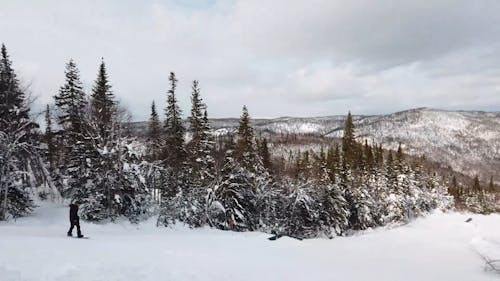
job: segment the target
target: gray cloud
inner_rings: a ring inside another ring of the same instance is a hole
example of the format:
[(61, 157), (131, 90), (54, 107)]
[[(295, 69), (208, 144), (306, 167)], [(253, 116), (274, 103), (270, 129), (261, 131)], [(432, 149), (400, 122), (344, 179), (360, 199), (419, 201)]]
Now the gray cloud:
[(72, 57), (78, 62), (87, 89), (91, 88), (101, 56), (106, 59), (115, 94), (131, 111), (136, 120), (147, 119), (150, 102), (155, 99), (158, 105), (164, 105), (168, 71), (176, 71), (179, 77), (179, 97), (183, 110), (188, 113), (190, 80), (199, 79), (211, 116), (239, 116), (242, 104), (247, 104), (253, 116), (262, 117), (297, 115), (301, 116), (342, 114), (349, 110), (362, 114), (382, 113), (422, 106), (448, 108), (500, 110), (500, 2), (493, 0), (469, 1), (465, 0), (401, 1), (392, 0), (368, 1), (313, 0), (309, 1), (255, 1), (229, 0), (192, 2), (188, 5), (181, 1), (58, 1), (54, 0), (40, 1), (4, 1), (0, 13), (0, 40), (6, 44), (23, 79), (38, 97), (38, 108), (49, 102), (63, 81), (64, 64)]

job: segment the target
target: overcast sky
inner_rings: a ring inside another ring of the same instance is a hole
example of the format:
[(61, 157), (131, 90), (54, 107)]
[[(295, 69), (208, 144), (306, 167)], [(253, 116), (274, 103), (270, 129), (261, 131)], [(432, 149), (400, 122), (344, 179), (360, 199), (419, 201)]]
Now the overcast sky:
[(500, 111), (500, 0), (460, 0), (407, 1), (401, 0), (306, 0), (266, 0), (134, 1), (130, 0), (98, 1), (0, 0), (0, 41), (6, 44), (17, 71), (25, 84), (29, 84), (39, 108), (46, 103), (53, 103), (52, 97), (63, 83), (65, 64), (71, 57), (77, 62), (88, 93), (96, 76), (101, 57), (105, 59), (115, 95), (132, 113), (134, 120), (148, 119), (152, 99), (162, 108), (166, 102), (167, 76), (170, 71), (176, 72), (179, 80), (178, 97), (185, 114), (189, 112), (190, 82), (198, 79), (211, 117), (238, 117), (243, 104), (247, 105), (253, 117), (344, 115), (349, 109), (355, 114), (380, 114), (424, 106), (433, 108)]

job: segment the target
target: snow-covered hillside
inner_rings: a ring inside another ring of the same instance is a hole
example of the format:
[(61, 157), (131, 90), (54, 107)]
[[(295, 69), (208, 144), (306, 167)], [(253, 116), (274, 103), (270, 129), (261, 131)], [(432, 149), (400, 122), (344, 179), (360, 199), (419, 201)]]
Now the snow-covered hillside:
[[(383, 144), (386, 148), (397, 149), (398, 143), (402, 144), (406, 152), (413, 155), (425, 155), (430, 159), (450, 167), (456, 171), (462, 172), (471, 176), (479, 174), (482, 180), (487, 181), (492, 175), (496, 181), (500, 183), (500, 113), (453, 111), (446, 111), (427, 109), (417, 109), (384, 116), (375, 116), (360, 118), (356, 122), (357, 136)], [(338, 128), (328, 135), (341, 136), (342, 130)]]
[[(450, 167), (456, 171), (471, 175), (479, 174), (482, 180), (486, 181), (493, 175), (496, 182), (500, 184), (500, 112), (458, 111), (447, 111), (424, 108), (420, 108), (387, 115), (361, 116), (353, 116), (357, 135), (363, 139), (381, 143), (387, 148), (396, 149), (400, 142), (408, 153), (419, 156), (425, 154), (429, 159)], [(275, 134), (287, 134), (291, 133), (338, 137), (342, 136), (345, 116), (329, 116), (325, 117), (297, 118), (289, 117), (270, 119), (256, 119), (252, 121), (257, 131)], [(238, 119), (211, 119), (212, 129), (219, 133), (234, 132), (238, 125)], [(134, 128), (135, 133), (145, 133), (146, 123), (135, 123)]]
[[(179, 227), (172, 229), (156, 228), (153, 221), (136, 226), (127, 223), (99, 225), (83, 223), (83, 232), (92, 238), (85, 240), (66, 237), (68, 208), (61, 206), (48, 205), (37, 209), (33, 215), (13, 222), (0, 222), (0, 281), (71, 280), (79, 281), (176, 280), (262, 280), (334, 280), (353, 281), (366, 280), (465, 281), (498, 280), (499, 275), (485, 269), (484, 261), (479, 254), (494, 258), (500, 258), (500, 215), (487, 216), (437, 213), (417, 220), (407, 225), (390, 229), (378, 229), (353, 236), (333, 239), (313, 239), (301, 241), (285, 238), (269, 241), (266, 234), (253, 232), (247, 233), (227, 232), (209, 229), (190, 229)], [(463, 222), (470, 216), (474, 219), (469, 223)]]
[[(400, 142), (403, 146), (406, 153), (419, 156), (424, 154), (429, 159), (450, 167), (456, 171), (473, 176), (478, 173), (483, 181), (488, 181), (491, 175), (500, 184), (500, 113), (469, 111), (448, 111), (420, 108), (387, 115), (371, 116), (354, 116), (354, 121), (356, 128), (356, 134), (359, 138), (382, 143), (385, 148), (396, 150)], [(282, 118), (270, 120), (266, 123), (255, 124), (258, 130), (276, 133), (296, 133), (324, 135), (334, 137), (342, 137), (345, 117), (340, 116), (317, 118)]]

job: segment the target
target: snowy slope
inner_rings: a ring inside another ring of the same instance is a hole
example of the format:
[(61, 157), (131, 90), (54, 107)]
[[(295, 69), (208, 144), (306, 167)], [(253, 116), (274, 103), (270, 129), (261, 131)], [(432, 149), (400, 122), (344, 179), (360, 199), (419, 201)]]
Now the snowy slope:
[(301, 241), (285, 238), (273, 242), (267, 240), (268, 235), (261, 233), (238, 233), (207, 229), (187, 229), (180, 227), (174, 229), (156, 228), (153, 221), (136, 226), (127, 223), (99, 225), (83, 224), (84, 233), (92, 237), (88, 241), (64, 237), (67, 226), (67, 207), (46, 206), (37, 209), (34, 216), (7, 223), (0, 223), (0, 281), (63, 280), (87, 281), (140, 280), (233, 280), (330, 280), (357, 281), (361, 280), (452, 281), (465, 281), (498, 280), (499, 275), (484, 271), (484, 263), (476, 251), (494, 258), (500, 258), (500, 215), (485, 216), (473, 215), (472, 224), (463, 222), (470, 215), (437, 213), (418, 220), (408, 225), (391, 229), (379, 229), (355, 236), (330, 240), (324, 239), (314, 239)]
[[(403, 145), (405, 152), (414, 155), (425, 155), (430, 159), (448, 166), (457, 171), (473, 176), (478, 173), (483, 181), (488, 181), (492, 175), (500, 183), (500, 113), (456, 111), (446, 111), (427, 109), (417, 109), (384, 116), (375, 116), (362, 118), (357, 121), (357, 136), (380, 143), (388, 148), (396, 150), (399, 143)], [(342, 130), (336, 130), (329, 135), (338, 136), (342, 135)]]
[[(396, 149), (400, 142), (408, 153), (419, 156), (423, 154), (430, 159), (451, 167), (456, 171), (473, 176), (478, 173), (483, 181), (487, 182), (492, 175), (496, 182), (500, 184), (500, 112), (456, 111), (447, 111), (423, 108), (419, 108), (387, 115), (361, 116), (353, 116), (357, 134), (360, 138), (381, 143), (387, 148)], [(341, 137), (346, 116), (328, 116), (305, 118), (284, 117), (272, 119), (258, 119), (252, 120), (254, 126), (257, 131), (275, 134), (311, 134), (321, 136)], [(210, 119), (212, 127), (218, 133), (235, 132), (238, 125), (238, 119)], [(137, 135), (146, 134), (147, 123), (140, 122), (134, 124), (132, 129)]]

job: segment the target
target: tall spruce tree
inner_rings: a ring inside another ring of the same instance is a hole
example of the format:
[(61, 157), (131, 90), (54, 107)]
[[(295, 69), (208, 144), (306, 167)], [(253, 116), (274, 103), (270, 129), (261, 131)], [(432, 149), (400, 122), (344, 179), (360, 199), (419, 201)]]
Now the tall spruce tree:
[(171, 72), (169, 76), (170, 89), (168, 90), (167, 105), (165, 112), (166, 112), (166, 116), (164, 128), (165, 136), (163, 156), (166, 166), (174, 169), (175, 170), (179, 170), (184, 165), (186, 154), (184, 147), (184, 134), (185, 130), (181, 116), (182, 112), (178, 105), (178, 102), (176, 96), (177, 79), (174, 72)]
[(86, 184), (89, 177), (90, 167), (87, 160), (90, 156), (91, 146), (91, 141), (88, 123), (87, 112), (87, 100), (80, 77), (79, 71), (75, 62), (71, 60), (65, 65), (65, 82), (60, 88), (58, 94), (54, 96), (58, 123), (62, 129), (57, 132), (58, 149), (60, 156), (60, 164), (59, 168), (61, 172), (56, 177), (62, 189), (63, 195), (68, 198), (72, 198), (84, 192), (83, 188)]
[(212, 155), (213, 151), (214, 142), (210, 132), (210, 126), (207, 113), (207, 107), (200, 95), (200, 89), (198, 80), (194, 80), (192, 85), (191, 108), (191, 114), (188, 118), (190, 126), (189, 129), (192, 134), (192, 140), (187, 144), (189, 158), (191, 167), (195, 173), (199, 176), (200, 184), (204, 186), (208, 185), (214, 178), (214, 159)]
[(114, 98), (114, 94), (112, 93), (104, 60), (102, 60), (99, 68), (98, 75), (92, 90), (91, 99), (91, 115), (99, 137), (99, 141), (106, 143), (110, 136), (113, 124), (113, 118), (116, 114), (117, 110)]
[(342, 141), (342, 147), (343, 157), (347, 165), (349, 165), (351, 168), (357, 159), (357, 146), (355, 136), (355, 131), (351, 113), (349, 111), (346, 119)]
[(130, 151), (132, 146), (131, 142), (122, 136), (122, 128), (120, 124), (124, 121), (118, 110), (118, 105), (114, 98), (108, 78), (104, 62), (102, 62), (93, 89), (90, 112), (91, 116), (90, 125), (92, 133), (92, 141), (86, 161), (88, 168), (87, 182), (72, 199), (81, 203), (81, 211), (82, 217), (88, 220), (99, 221), (105, 219), (115, 220), (118, 216), (125, 216), (133, 222), (138, 221), (141, 216), (147, 213), (149, 198), (146, 187), (141, 179), (139, 164), (140, 160), (134, 151)]
[(160, 123), (158, 114), (156, 110), (155, 102), (153, 100), (151, 107), (151, 113), (149, 123), (149, 129), (148, 133), (149, 141), (149, 155), (152, 160), (158, 160), (161, 144), (162, 131)]
[(84, 130), (84, 126), (86, 122), (85, 117), (87, 102), (82, 83), (80, 79), (80, 74), (75, 62), (71, 59), (66, 65), (65, 74), (65, 84), (59, 89), (59, 93), (54, 97), (56, 106), (58, 110), (58, 122), (64, 131), (63, 133), (65, 138), (69, 138), (71, 142), (75, 142), (79, 136), (83, 134)]
[(21, 216), (30, 212), (33, 206), (32, 201), (27, 191), (27, 187), (34, 183), (30, 181), (32, 174), (27, 177), (25, 175), (34, 170), (31, 163), (39, 163), (38, 142), (35, 129), (39, 126), (29, 118), (29, 113), (30, 109), (27, 103), (26, 96), (24, 92), (21, 88), (5, 46), (3, 43), (1, 48), (0, 69), (0, 196), (1, 200), (0, 211), (0, 220), (6, 220), (9, 216), (16, 217)]
[(26, 126), (23, 126), (23, 130), (27, 133), (24, 138), (32, 137), (28, 133), (38, 125), (34, 122), (30, 122), (29, 112), (30, 110), (27, 104), (26, 96), (20, 85), (14, 70), (6, 48), (3, 43), (1, 48), (0, 69), (0, 131), (12, 131), (18, 128), (20, 122), (27, 122)]
[(257, 161), (255, 152), (254, 141), (254, 132), (252, 127), (250, 123), (250, 118), (247, 107), (243, 105), (242, 114), (239, 123), (235, 153), (236, 158), (247, 168), (252, 169)]
[[(191, 142), (194, 145), (199, 145), (204, 134), (203, 127), (203, 114), (206, 107), (202, 100), (200, 96), (200, 91), (199, 82), (195, 79), (192, 84), (191, 105), (192, 105), (191, 110), (191, 114), (188, 118), (190, 126), (190, 130), (193, 135)], [(192, 152), (197, 153), (197, 150)]]

